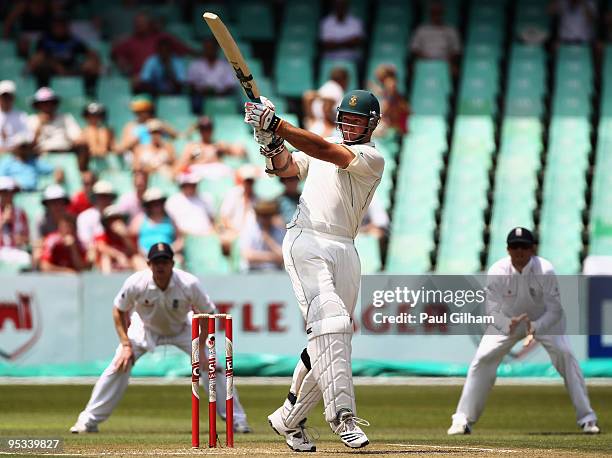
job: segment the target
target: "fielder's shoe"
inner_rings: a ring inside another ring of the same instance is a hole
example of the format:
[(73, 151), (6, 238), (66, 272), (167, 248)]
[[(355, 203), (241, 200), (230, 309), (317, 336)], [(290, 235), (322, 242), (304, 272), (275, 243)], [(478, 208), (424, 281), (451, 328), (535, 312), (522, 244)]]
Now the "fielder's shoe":
[(287, 428), (283, 422), (281, 414), (283, 408), (282, 406), (269, 416), (268, 417), (269, 423), (273, 430), (278, 434), (285, 437), (286, 443), (291, 450), (298, 452), (315, 452), (316, 448), (315, 444), (310, 439), (306, 433), (305, 428), (306, 418), (294, 429)]
[(354, 448), (359, 448), (364, 447), (369, 444), (368, 438), (358, 425), (369, 426), (369, 422), (353, 415), (353, 412), (347, 409), (341, 409), (338, 413), (338, 420), (333, 427), (335, 433), (339, 435), (342, 441), (347, 447)]
[(246, 419), (242, 420), (234, 420), (233, 430), (237, 433), (247, 434), (252, 432), (252, 430)]
[(75, 434), (84, 433), (98, 433), (98, 428), (97, 423), (81, 421), (80, 419), (70, 428), (70, 432)]
[(469, 425), (468, 424), (460, 423), (453, 423), (446, 433), (449, 435), (466, 435), (471, 433), (471, 430)]
[(581, 425), (582, 430), (584, 434), (598, 434), (600, 433), (600, 429), (596, 421), (591, 421), (585, 423)]

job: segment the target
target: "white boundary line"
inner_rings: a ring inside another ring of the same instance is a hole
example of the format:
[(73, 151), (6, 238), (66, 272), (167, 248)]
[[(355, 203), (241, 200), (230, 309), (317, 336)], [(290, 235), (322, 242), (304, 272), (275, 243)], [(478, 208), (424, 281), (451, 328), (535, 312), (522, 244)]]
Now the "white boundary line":
[[(370, 386), (374, 385), (387, 386), (463, 386), (465, 379), (461, 377), (354, 377), (354, 385)], [(0, 377), (0, 385), (93, 385), (99, 377)], [(518, 378), (501, 378), (496, 379), (496, 386), (562, 386), (564, 381), (560, 378), (540, 378), (536, 377)], [(291, 384), (291, 377), (234, 377), (235, 383), (239, 385), (286, 386)], [(184, 385), (189, 383), (189, 377), (131, 377), (129, 385)], [(612, 378), (589, 378), (586, 382), (588, 386), (612, 386)]]

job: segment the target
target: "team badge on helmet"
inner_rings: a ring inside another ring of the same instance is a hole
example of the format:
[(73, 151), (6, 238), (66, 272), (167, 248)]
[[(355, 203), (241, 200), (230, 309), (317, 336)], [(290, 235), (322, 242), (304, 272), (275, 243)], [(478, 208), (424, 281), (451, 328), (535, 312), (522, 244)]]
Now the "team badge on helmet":
[[(380, 119), (380, 105), (377, 99), (371, 92), (363, 90), (351, 90), (343, 98), (341, 103), (337, 110), (337, 118), (336, 123), (342, 134), (345, 144), (356, 144), (362, 142), (376, 127)], [(357, 139), (350, 139), (342, 128), (348, 124), (342, 121), (343, 115), (347, 113), (367, 117), (368, 121), (367, 127), (363, 134), (359, 135)]]

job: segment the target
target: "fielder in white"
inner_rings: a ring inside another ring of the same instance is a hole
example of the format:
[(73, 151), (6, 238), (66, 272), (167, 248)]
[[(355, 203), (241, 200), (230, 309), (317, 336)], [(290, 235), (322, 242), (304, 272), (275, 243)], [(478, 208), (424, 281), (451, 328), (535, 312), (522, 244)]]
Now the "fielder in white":
[[(148, 254), (148, 264), (150, 269), (135, 273), (128, 278), (114, 300), (113, 317), (115, 326), (120, 342), (113, 360), (103, 373), (95, 385), (90, 400), (70, 430), (73, 433), (98, 432), (98, 423), (106, 420), (120, 401), (127, 387), (132, 367), (139, 358), (148, 351), (152, 351), (159, 345), (174, 345), (191, 356), (191, 316), (194, 310), (200, 313), (213, 313), (217, 310), (214, 304), (203, 290), (197, 278), (189, 273), (174, 268), (173, 252), (170, 246), (164, 243), (158, 243), (152, 246)], [(234, 431), (246, 433), (251, 431), (246, 419), (246, 415), (234, 390)], [(225, 404), (226, 392), (225, 383), (217, 384), (217, 407), (219, 415), (225, 420)]]
[[(360, 282), (360, 262), (353, 241), (383, 173), (384, 159), (369, 139), (380, 120), (380, 107), (377, 98), (368, 91), (354, 90), (346, 95), (338, 109), (337, 124), (342, 134), (342, 140), (327, 139), (293, 126), (277, 117), (272, 102), (262, 97), (262, 103), (246, 102), (244, 120), (255, 128), (255, 138), (262, 146), (260, 151), (267, 159), (267, 173), (284, 177), (296, 176), (305, 181), (300, 201), (283, 242), (283, 254), (286, 271), (289, 275), (307, 327), (308, 343), (294, 372), (289, 394), (283, 405), (268, 417), (271, 426), (279, 434), (284, 436), (289, 447), (296, 451), (315, 451), (315, 445), (305, 433), (304, 426), (308, 412), (324, 397), (325, 419), (344, 444), (352, 448), (359, 448), (368, 444), (368, 439), (359, 426), (368, 423), (357, 417), (351, 367), (351, 341), (353, 330), (352, 315), (355, 309)], [(290, 154), (286, 148), (284, 140), (300, 151)]]
[(495, 319), (494, 328), (489, 328), (483, 337), (468, 371), (467, 378), (455, 413), (452, 417), (452, 424), (448, 431), (449, 435), (469, 434), (483, 412), (488, 395), (495, 382), (498, 365), (518, 341), (525, 338), (524, 345), (528, 345), (534, 339), (543, 345), (549, 355), (554, 366), (563, 378), (576, 412), (576, 419), (585, 434), (596, 434), (600, 432), (596, 415), (590, 404), (583, 375), (565, 334), (565, 318), (561, 303), (557, 280), (552, 264), (545, 259), (535, 255), (535, 239), (528, 229), (516, 227), (507, 236), (507, 248), (509, 256), (498, 261), (488, 270), (487, 289), (487, 313)]

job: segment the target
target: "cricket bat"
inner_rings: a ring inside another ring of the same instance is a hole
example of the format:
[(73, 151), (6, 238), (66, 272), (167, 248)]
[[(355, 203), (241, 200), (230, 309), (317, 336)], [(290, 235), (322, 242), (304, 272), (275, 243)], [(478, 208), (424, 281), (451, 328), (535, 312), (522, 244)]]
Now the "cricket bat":
[(232, 66), (235, 72), (236, 76), (246, 95), (251, 101), (260, 102), (260, 92), (245, 60), (231, 34), (220, 18), (215, 13), (206, 12), (203, 16), (228, 61)]

